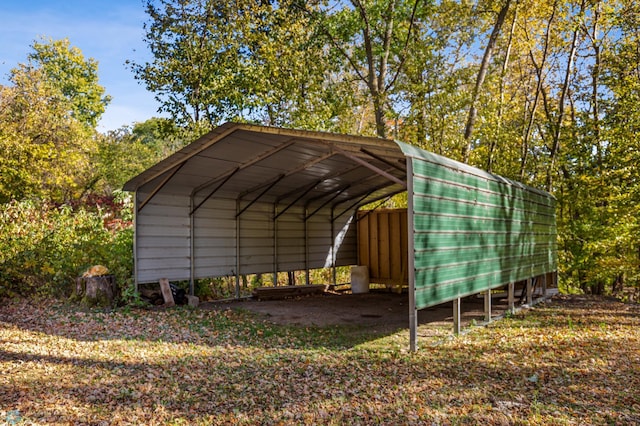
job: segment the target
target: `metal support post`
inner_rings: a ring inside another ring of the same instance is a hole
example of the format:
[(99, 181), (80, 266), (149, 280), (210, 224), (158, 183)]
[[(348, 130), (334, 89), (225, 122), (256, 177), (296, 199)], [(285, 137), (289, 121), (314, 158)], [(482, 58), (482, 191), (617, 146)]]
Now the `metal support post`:
[(461, 330), (461, 326), (460, 322), (461, 316), (461, 298), (457, 298), (453, 300), (453, 332), (455, 335), (459, 335)]
[(515, 290), (515, 283), (513, 282), (509, 282), (508, 287), (508, 310), (512, 315), (515, 311), (515, 306), (514, 308), (515, 302), (515, 298), (514, 294)]

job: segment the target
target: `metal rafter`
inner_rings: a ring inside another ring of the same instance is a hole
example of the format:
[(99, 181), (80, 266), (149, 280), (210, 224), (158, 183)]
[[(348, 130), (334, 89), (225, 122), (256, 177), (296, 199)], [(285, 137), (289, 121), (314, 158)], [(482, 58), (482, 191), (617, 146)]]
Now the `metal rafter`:
[(404, 157), (402, 160), (398, 159), (398, 161), (402, 161), (402, 163), (395, 163), (383, 157), (368, 150), (364, 148), (360, 148), (360, 151), (371, 157), (392, 167), (404, 173), (406, 173), (406, 168), (401, 166), (405, 164)]
[(336, 154), (331, 152), (326, 154), (319, 157), (315, 158), (311, 161), (305, 163), (294, 169), (287, 171), (283, 174), (279, 175), (275, 178), (269, 181), (260, 184), (248, 189), (240, 194), (238, 198), (242, 199), (245, 196), (263, 187), (271, 184), (275, 180), (281, 180), (281, 176), (283, 177), (287, 177), (303, 171), (335, 155)]
[[(380, 177), (380, 176), (376, 174), (372, 174), (362, 179), (357, 182), (359, 184), (365, 183)], [(394, 182), (385, 181), (385, 183), (377, 186), (375, 187), (374, 191), (393, 185), (397, 184)], [(340, 204), (356, 198), (362, 194), (362, 192), (359, 192), (359, 193), (344, 200), (342, 200), (336, 203), (333, 207), (335, 207)], [(388, 171), (389, 169), (385, 170)]]
[(405, 181), (369, 163), (361, 158), (338, 147), (334, 146), (335, 150), (342, 155), (363, 166), (380, 175), (406, 188), (407, 185)]
[[(304, 190), (300, 195), (289, 204), (278, 214), (274, 216), (274, 220), (292, 207), (306, 195), (312, 190), (314, 189), (317, 184), (318, 183), (314, 182), (306, 187), (302, 187)], [(277, 202), (274, 204), (277, 205)]]
[[(332, 208), (336, 208), (340, 205), (360, 197), (364, 194), (368, 196), (376, 192), (392, 186), (395, 184), (393, 183), (387, 182), (377, 186), (373, 188), (370, 188), (366, 191), (360, 192), (346, 199), (341, 200), (333, 205)], [(404, 188), (397, 190), (399, 192), (403, 192)], [(367, 202), (368, 203), (376, 201), (375, 199)]]
[[(209, 199), (229, 180), (239, 171), (239, 168), (236, 168), (226, 175), (223, 181), (218, 185), (202, 200), (194, 207), (190, 213), (192, 215)], [(193, 199), (196, 193), (192, 193), (191, 198)]]
[[(320, 184), (325, 181), (330, 180), (349, 173), (354, 170), (358, 169), (361, 166), (357, 164), (347, 168), (324, 176), (313, 183), (312, 188)], [(282, 195), (278, 198), (277, 203), (288, 198), (306, 188), (306, 186), (302, 186), (304, 187), (299, 187), (287, 193)], [(299, 197), (297, 200), (299, 201)]]
[[(238, 217), (252, 205), (256, 202), (263, 196), (279, 182), (285, 177), (284, 174), (279, 176), (279, 178), (275, 180), (268, 186), (256, 197), (251, 201), (243, 208), (236, 214), (236, 218)], [(238, 201), (241, 200), (239, 196)]]
[(140, 212), (145, 205), (160, 191), (179, 170), (183, 167), (186, 162), (182, 162), (164, 179), (159, 184), (149, 195), (138, 207), (137, 211)]
[(223, 173), (211, 179), (193, 190), (192, 194), (196, 194), (202, 190), (217, 182), (222, 179), (226, 178), (229, 173), (235, 173), (246, 168), (251, 166), (261, 161), (294, 144), (295, 142), (294, 140), (290, 140), (273, 148), (246, 162), (240, 164), (234, 169)]
[(311, 213), (305, 217), (305, 220), (308, 220), (318, 212), (324, 207), (330, 203), (342, 193), (348, 189), (351, 185), (347, 185), (343, 187), (339, 189), (338, 189), (334, 195), (319, 206)]

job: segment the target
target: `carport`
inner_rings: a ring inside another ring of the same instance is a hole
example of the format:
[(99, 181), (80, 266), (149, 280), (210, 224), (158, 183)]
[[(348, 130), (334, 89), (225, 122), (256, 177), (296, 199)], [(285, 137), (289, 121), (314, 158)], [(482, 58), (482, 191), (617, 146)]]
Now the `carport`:
[(194, 279), (231, 275), (272, 273), (303, 270), (313, 269), (357, 264), (358, 242), (355, 223), (359, 208), (403, 192), (408, 191), (408, 259), (409, 313), (412, 350), (416, 349), (417, 323), (415, 310), (535, 277), (547, 277), (556, 270), (555, 199), (549, 194), (399, 142), (384, 139), (232, 123), (225, 123), (127, 182), (124, 189), (135, 193), (135, 227), (134, 252), (136, 284), (162, 280), (190, 280), (192, 292)]

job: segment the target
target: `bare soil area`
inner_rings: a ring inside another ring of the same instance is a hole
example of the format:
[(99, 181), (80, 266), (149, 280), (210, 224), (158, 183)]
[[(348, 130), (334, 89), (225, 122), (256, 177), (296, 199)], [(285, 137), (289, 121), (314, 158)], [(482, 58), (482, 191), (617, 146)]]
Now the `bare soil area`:
[[(340, 293), (329, 293), (279, 300), (260, 300), (252, 299), (233, 301), (204, 303), (200, 306), (205, 309), (236, 309), (254, 312), (264, 319), (277, 324), (308, 326), (352, 325), (369, 328), (371, 332), (386, 333), (409, 328), (409, 302), (407, 293), (400, 294), (384, 291), (377, 291), (363, 294)], [(452, 302), (417, 311), (420, 326), (426, 325), (438, 327), (452, 327)], [(463, 328), (474, 322), (478, 323), (484, 321), (484, 300), (482, 296), (473, 296), (463, 299), (461, 306), (461, 320)], [(492, 317), (503, 314), (507, 308), (507, 297), (493, 297), (492, 302)]]

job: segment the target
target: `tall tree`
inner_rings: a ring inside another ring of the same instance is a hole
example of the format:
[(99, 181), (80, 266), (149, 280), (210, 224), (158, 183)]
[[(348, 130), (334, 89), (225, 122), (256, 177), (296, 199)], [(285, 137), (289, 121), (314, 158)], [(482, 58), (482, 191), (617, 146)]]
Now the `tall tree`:
[(501, 70), (499, 86), (499, 102), (497, 114), (497, 120), (496, 124), (497, 130), (496, 134), (489, 142), (489, 149), (487, 155), (486, 169), (490, 172), (492, 171), (494, 163), (494, 152), (498, 144), (498, 140), (502, 137), (502, 130), (505, 99), (505, 83), (507, 72), (509, 68), (509, 62), (511, 54), (513, 40), (518, 16), (518, 3), (517, 3), (514, 11), (508, 38), (508, 42), (505, 51)]
[(0, 158), (0, 202), (31, 197), (35, 197), (63, 201), (79, 196), (92, 185), (95, 168), (91, 162), (97, 149), (94, 125), (104, 110), (108, 98), (102, 96), (104, 89), (98, 84), (96, 62), (90, 59), (86, 61), (79, 49), (70, 47), (67, 40), (35, 43), (26, 64), (20, 64), (11, 71), (8, 86), (0, 86), (0, 150), (3, 154)]
[(463, 153), (463, 160), (468, 163), (470, 153), (472, 146), (472, 141), (471, 139), (477, 116), (477, 105), (479, 98), (481, 89), (484, 82), (495, 47), (503, 25), (507, 16), (511, 2), (511, 0), (506, 0), (498, 13), (495, 23), (484, 51), (473, 92), (467, 123), (465, 127), (464, 137), (466, 141)]
[(156, 93), (156, 99), (161, 102), (161, 110), (170, 113), (173, 118), (184, 124), (198, 123), (204, 119), (214, 124), (225, 117), (238, 115), (245, 106), (242, 102), (247, 89), (241, 79), (244, 70), (240, 45), (235, 36), (243, 10), (239, 7), (235, 12), (231, 3), (220, 1), (197, 0), (193, 1), (149, 0), (145, 3), (150, 20), (143, 25), (146, 31), (145, 40), (153, 56), (153, 61), (142, 64), (131, 63), (136, 79), (143, 81), (149, 91)]
[(59, 89), (69, 102), (74, 116), (79, 121), (94, 129), (112, 98), (105, 93), (104, 87), (99, 84), (98, 71), (98, 62), (92, 58), (85, 58), (80, 49), (71, 45), (68, 39), (55, 40), (43, 38), (39, 41), (35, 41), (32, 46), (33, 51), (28, 55), (27, 67), (42, 70), (50, 84)]
[(181, 124), (192, 126), (204, 122), (209, 127), (226, 120), (248, 120), (281, 125), (303, 125), (316, 128), (326, 128), (341, 106), (348, 91), (332, 84), (332, 70), (323, 59), (323, 46), (318, 39), (307, 14), (302, 12), (295, 1), (269, 1), (239, 0), (232, 3), (220, 0), (146, 0), (146, 10), (150, 20), (145, 24), (146, 40), (154, 59), (144, 64), (130, 63), (136, 78), (142, 81), (161, 103), (161, 110), (168, 113)]
[(0, 151), (4, 152), (0, 159), (0, 202), (31, 197), (35, 197), (63, 201), (79, 195), (91, 180), (92, 172), (89, 160), (92, 153), (95, 149), (95, 142), (90, 131), (69, 114), (73, 107), (68, 100), (47, 78), (43, 71), (22, 66), (13, 70), (11, 78), (12, 86), (0, 87)]
[(555, 172), (555, 166), (556, 160), (560, 146), (560, 137), (565, 117), (565, 106), (567, 98), (573, 70), (574, 61), (578, 44), (578, 36), (585, 6), (585, 0), (582, 0), (571, 37), (571, 41), (569, 47), (569, 53), (560, 92), (560, 96), (558, 102), (558, 109), (556, 122), (553, 130), (551, 148), (549, 154), (549, 160), (547, 168), (546, 185), (547, 192), (552, 190), (553, 176)]
[(344, 6), (336, 11), (326, 9), (317, 13), (317, 23), (326, 37), (329, 44), (336, 52), (334, 58), (346, 62), (345, 75), (353, 75), (359, 83), (366, 87), (374, 113), (376, 134), (380, 137), (387, 138), (387, 128), (388, 112), (392, 107), (394, 88), (405, 66), (407, 59), (411, 54), (415, 34), (416, 20), (429, 9), (431, 2), (417, 0), (409, 1), (397, 0), (385, 1), (377, 0), (371, 1), (351, 0), (351, 7)]

